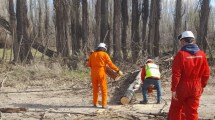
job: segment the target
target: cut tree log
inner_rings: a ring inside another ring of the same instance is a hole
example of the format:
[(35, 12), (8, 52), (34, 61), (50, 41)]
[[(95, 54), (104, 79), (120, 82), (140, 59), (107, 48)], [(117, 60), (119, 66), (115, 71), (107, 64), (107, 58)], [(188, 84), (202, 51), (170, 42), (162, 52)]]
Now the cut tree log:
[(127, 103), (128, 105), (134, 95), (135, 91), (139, 89), (141, 85), (141, 69), (139, 72), (132, 83), (130, 84), (123, 97), (121, 97), (121, 104), (126, 105)]

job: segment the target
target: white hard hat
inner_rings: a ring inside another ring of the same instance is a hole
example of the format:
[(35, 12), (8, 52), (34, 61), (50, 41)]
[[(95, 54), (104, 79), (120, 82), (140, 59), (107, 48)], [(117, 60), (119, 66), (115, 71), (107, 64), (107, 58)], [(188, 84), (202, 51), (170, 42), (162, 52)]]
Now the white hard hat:
[(105, 48), (107, 51), (106, 44), (105, 43), (101, 43), (97, 46), (100, 47)]
[(180, 40), (187, 37), (195, 38), (193, 33), (190, 31), (186, 31), (182, 32), (178, 37), (178, 40)]

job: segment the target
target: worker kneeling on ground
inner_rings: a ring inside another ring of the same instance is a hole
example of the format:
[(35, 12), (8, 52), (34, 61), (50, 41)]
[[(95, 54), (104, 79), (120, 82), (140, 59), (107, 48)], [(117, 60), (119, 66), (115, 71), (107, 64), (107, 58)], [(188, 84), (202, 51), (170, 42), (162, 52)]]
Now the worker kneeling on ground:
[(157, 91), (157, 104), (160, 104), (161, 100), (161, 86), (160, 75), (159, 66), (155, 64), (154, 60), (150, 59), (149, 58), (146, 62), (146, 64), (142, 67), (141, 78), (141, 79), (143, 83), (142, 87), (143, 101), (139, 102), (142, 104), (147, 104), (148, 102), (147, 95), (148, 97), (148, 89), (151, 85), (155, 85), (154, 86)]
[(98, 97), (99, 85), (101, 90), (102, 96), (102, 108), (107, 108), (107, 101), (108, 91), (107, 86), (106, 69), (106, 65), (107, 65), (112, 69), (120, 74), (122, 74), (122, 73), (119, 69), (119, 68), (114, 65), (111, 60), (109, 56), (106, 52), (107, 51), (106, 44), (104, 43), (100, 43), (96, 49), (89, 57), (88, 64), (87, 64), (90, 68), (91, 66), (91, 75), (93, 91), (93, 103), (95, 107), (98, 107)]

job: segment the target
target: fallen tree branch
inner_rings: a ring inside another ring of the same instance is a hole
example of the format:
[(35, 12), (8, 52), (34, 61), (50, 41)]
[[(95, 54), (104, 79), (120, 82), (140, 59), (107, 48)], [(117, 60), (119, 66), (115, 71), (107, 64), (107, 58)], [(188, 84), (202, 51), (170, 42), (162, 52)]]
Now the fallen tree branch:
[[(48, 47), (45, 47), (39, 43), (38, 42), (27, 39), (27, 37), (25, 36), (23, 36), (23, 39), (27, 41), (32, 43), (32, 47), (37, 50), (43, 54), (44, 54), (49, 57), (51, 58), (52, 57), (56, 56), (57, 53), (56, 52), (52, 50), (47, 48)], [(2, 17), (0, 15), (0, 27), (3, 28), (4, 31), (11, 35), (12, 35), (12, 30), (10, 26), (9, 22)], [(18, 32), (17, 30), (17, 34), (19, 34)]]
[(0, 112), (5, 113), (15, 113), (26, 112), (28, 110), (25, 108), (0, 108)]

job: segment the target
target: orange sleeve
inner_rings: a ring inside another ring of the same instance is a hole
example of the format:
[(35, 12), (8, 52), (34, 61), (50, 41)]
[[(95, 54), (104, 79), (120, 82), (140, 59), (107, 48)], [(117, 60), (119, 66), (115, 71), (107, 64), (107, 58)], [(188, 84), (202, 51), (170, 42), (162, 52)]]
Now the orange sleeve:
[(120, 71), (119, 70), (118, 66), (117, 68), (116, 65), (114, 65), (109, 56), (106, 52), (105, 54), (106, 62), (110, 68), (116, 71)]

